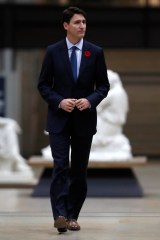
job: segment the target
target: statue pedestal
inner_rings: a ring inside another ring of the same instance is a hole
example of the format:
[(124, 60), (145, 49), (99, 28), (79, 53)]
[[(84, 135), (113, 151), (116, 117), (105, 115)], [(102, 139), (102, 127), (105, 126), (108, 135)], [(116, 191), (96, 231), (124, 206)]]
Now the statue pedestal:
[(88, 191), (87, 196), (90, 197), (142, 197), (143, 195), (143, 191), (141, 186), (132, 168), (109, 168), (107, 169), (89, 169), (88, 174)]
[(30, 187), (35, 186), (37, 183), (37, 179), (32, 176), (33, 175), (28, 175), (24, 173), (20, 172), (19, 173), (15, 172), (7, 172), (9, 173), (5, 172), (7, 173), (1, 173), (0, 176), (0, 187), (25, 187), (23, 186), (28, 187), (26, 186)]
[[(141, 157), (135, 157), (127, 161), (111, 161), (107, 162), (101, 161), (90, 161), (88, 168), (88, 192), (87, 196), (90, 197), (143, 197), (143, 191), (136, 176), (134, 172), (133, 167), (137, 166), (144, 166), (147, 160), (146, 157)], [(32, 196), (35, 197), (49, 197), (49, 191), (52, 172), (53, 163), (50, 159), (46, 159), (40, 156), (32, 156), (28, 161), (29, 165), (33, 167), (45, 167), (38, 184), (35, 187)]]

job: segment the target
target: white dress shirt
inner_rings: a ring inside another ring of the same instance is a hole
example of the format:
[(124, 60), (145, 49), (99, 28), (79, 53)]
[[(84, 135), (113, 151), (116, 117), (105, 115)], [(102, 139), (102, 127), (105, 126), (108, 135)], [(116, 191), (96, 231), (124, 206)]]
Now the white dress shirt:
[(83, 39), (81, 39), (78, 43), (74, 45), (69, 41), (67, 37), (66, 36), (66, 41), (68, 50), (69, 60), (72, 52), (72, 47), (75, 46), (77, 47), (76, 51), (77, 61), (77, 76), (78, 78), (80, 66), (82, 53), (83, 41)]

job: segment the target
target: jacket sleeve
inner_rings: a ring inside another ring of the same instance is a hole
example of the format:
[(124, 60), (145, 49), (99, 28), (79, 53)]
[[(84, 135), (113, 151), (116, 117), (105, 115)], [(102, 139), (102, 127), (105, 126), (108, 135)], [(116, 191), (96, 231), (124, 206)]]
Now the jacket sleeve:
[(54, 78), (54, 65), (52, 57), (52, 55), (50, 47), (48, 47), (43, 62), (39, 78), (38, 85), (39, 86), (37, 86), (41, 96), (51, 107), (53, 111), (57, 111), (58, 107), (60, 103), (63, 99), (63, 97), (61, 96), (53, 90)]
[(110, 88), (109, 79), (108, 81), (107, 68), (105, 62), (104, 54), (102, 49), (99, 49), (101, 50), (97, 53), (96, 68), (96, 74), (95, 79), (96, 77), (95, 87), (95, 91), (87, 97), (87, 98), (91, 105), (91, 111), (92, 109), (92, 108), (96, 108), (99, 103), (106, 97)]

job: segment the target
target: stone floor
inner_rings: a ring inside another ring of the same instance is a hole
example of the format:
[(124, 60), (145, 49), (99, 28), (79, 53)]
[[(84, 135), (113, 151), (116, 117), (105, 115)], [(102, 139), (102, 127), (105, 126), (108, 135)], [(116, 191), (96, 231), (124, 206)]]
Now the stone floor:
[(121, 240), (160, 240), (160, 161), (156, 160), (157, 161), (149, 161), (145, 167), (134, 168), (135, 172), (144, 191), (144, 197), (140, 198), (87, 198), (79, 218), (79, 222), (81, 226), (81, 231), (75, 232), (68, 231), (66, 234), (59, 234), (53, 227), (53, 223), (50, 205), (49, 198), (31, 198), (32, 188), (16, 189), (0, 189), (0, 240), (48, 240), (53, 239), (62, 240), (66, 239), (71, 240)]

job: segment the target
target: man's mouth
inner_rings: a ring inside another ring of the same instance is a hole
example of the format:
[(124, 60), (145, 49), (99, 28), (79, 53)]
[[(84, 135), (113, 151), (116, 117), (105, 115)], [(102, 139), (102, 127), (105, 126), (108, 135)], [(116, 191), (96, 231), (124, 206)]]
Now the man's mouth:
[(83, 34), (86, 32), (84, 31), (80, 31), (77, 33)]

